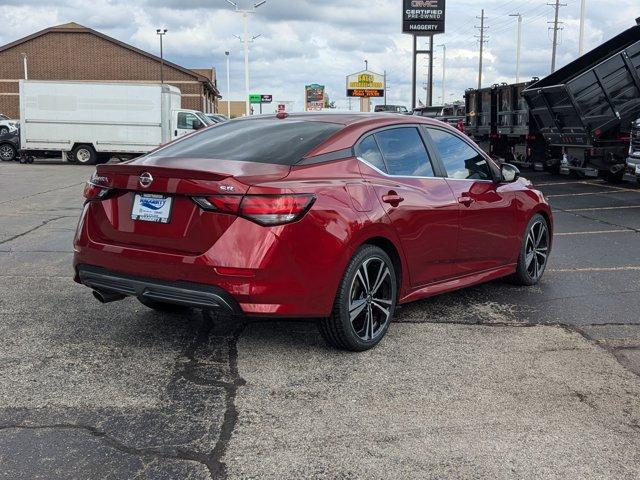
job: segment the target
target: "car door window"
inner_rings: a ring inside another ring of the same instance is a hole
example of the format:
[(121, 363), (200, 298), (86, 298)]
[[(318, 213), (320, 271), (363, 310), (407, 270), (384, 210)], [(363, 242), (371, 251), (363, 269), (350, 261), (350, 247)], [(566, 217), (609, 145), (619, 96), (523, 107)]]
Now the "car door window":
[(429, 134), (441, 158), (449, 178), (458, 179), (489, 180), (493, 179), (490, 167), (486, 159), (477, 151), (458, 136), (440, 129), (428, 128)]
[(413, 127), (403, 127), (384, 130), (374, 134), (375, 137), (383, 156), (387, 171), (390, 175), (401, 176), (412, 176), (431, 177), (435, 176), (427, 151), (421, 136), (417, 128)]
[(364, 138), (358, 145), (356, 149), (356, 155), (368, 163), (384, 173), (388, 173), (380, 150), (375, 140), (373, 135)]
[(198, 120), (196, 116), (190, 113), (180, 112), (178, 114), (178, 129), (194, 129), (194, 124), (196, 120)]

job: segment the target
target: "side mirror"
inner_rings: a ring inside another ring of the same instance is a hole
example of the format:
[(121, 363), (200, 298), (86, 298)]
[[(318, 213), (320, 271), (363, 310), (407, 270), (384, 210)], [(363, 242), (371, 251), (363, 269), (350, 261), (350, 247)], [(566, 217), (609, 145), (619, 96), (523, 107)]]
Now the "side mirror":
[(519, 169), (515, 166), (507, 163), (501, 164), (501, 171), (502, 181), (507, 183), (511, 183), (517, 181), (520, 177), (520, 173)]
[(203, 128), (203, 123), (198, 119), (197, 119), (193, 121), (192, 127), (194, 130), (198, 130), (202, 128)]

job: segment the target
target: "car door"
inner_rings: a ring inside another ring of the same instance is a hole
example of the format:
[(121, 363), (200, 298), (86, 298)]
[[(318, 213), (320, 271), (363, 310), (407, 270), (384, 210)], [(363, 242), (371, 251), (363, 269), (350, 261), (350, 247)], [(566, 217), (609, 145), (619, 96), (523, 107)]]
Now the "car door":
[(185, 135), (191, 133), (196, 130), (198, 126), (202, 124), (201, 120), (197, 116), (190, 112), (176, 111), (178, 112), (173, 112), (176, 116), (174, 132), (174, 139)]
[(454, 274), (461, 275), (483, 271), (505, 265), (513, 261), (513, 246), (517, 239), (515, 229), (516, 202), (515, 194), (510, 186), (499, 182), (499, 171), (488, 157), (463, 136), (443, 128), (429, 126), (425, 128), (434, 154), (447, 175), (447, 181), (460, 208), (460, 227)]
[(452, 273), (452, 262), (455, 258), (458, 232), (458, 206), (445, 179), (436, 175), (425, 145), (424, 138), (418, 126), (403, 126), (383, 129), (364, 137), (356, 147), (356, 154), (361, 161), (361, 170), (365, 179), (373, 188), (393, 227), (399, 236), (408, 266), (411, 283), (414, 287), (436, 282), (450, 277)]

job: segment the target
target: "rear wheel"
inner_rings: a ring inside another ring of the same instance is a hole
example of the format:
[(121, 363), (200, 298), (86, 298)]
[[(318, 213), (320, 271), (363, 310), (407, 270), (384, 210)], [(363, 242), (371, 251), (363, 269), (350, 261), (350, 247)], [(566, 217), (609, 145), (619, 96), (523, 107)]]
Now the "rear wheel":
[(137, 299), (144, 305), (149, 308), (160, 312), (169, 313), (183, 313), (189, 310), (189, 307), (179, 305), (160, 302), (153, 300), (142, 298)]
[(550, 233), (549, 226), (546, 219), (541, 214), (535, 214), (529, 222), (525, 233), (518, 261), (516, 273), (511, 277), (515, 284), (529, 286), (537, 284), (543, 275), (547, 265), (550, 243)]
[(91, 145), (80, 145), (75, 147), (71, 153), (73, 162), (86, 165), (94, 165), (97, 160), (97, 154), (94, 149)]
[(618, 184), (616, 183), (620, 183), (623, 181), (624, 173), (624, 169), (622, 169), (614, 173), (615, 172), (607, 171), (604, 174), (603, 178), (609, 183)]
[(12, 145), (8, 144), (4, 144), (0, 145), (0, 160), (5, 161), (11, 161), (15, 160), (17, 155), (17, 151)]
[(377, 345), (387, 332), (395, 310), (398, 286), (393, 262), (381, 248), (371, 245), (363, 245), (355, 254), (349, 263), (339, 286), (331, 316), (320, 321), (320, 332), (328, 343), (337, 348), (353, 351), (365, 351)]

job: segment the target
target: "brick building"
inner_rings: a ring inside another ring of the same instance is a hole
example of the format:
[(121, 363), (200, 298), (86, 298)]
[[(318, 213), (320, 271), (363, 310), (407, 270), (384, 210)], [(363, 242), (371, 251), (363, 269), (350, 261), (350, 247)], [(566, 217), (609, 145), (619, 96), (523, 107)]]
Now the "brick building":
[[(101, 81), (155, 83), (160, 81), (160, 58), (89, 28), (73, 23), (69, 23), (43, 30), (11, 43), (0, 47), (0, 112), (12, 118), (19, 118), (19, 80), (24, 78), (23, 53), (27, 54), (27, 73), (30, 80), (46, 80)], [(182, 107), (207, 112), (217, 112), (219, 93), (216, 83), (215, 69), (188, 69), (164, 60), (164, 82), (178, 87), (182, 94)]]

